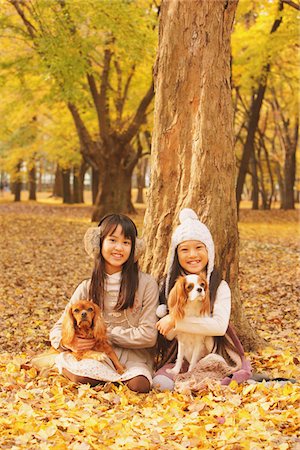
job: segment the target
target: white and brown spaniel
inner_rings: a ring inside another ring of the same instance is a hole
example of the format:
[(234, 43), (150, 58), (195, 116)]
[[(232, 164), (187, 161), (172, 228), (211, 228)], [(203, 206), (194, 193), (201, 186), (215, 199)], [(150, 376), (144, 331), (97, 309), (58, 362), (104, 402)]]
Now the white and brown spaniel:
[[(210, 312), (210, 306), (209, 291), (206, 279), (201, 275), (192, 274), (178, 277), (174, 286), (170, 292), (168, 299), (169, 312), (174, 319), (176, 329), (176, 322), (184, 318), (193, 317), (208, 316)], [(206, 337), (199, 334), (192, 334), (184, 332), (177, 332), (176, 337), (178, 341), (178, 352), (175, 366), (171, 369), (167, 369), (168, 372), (176, 376), (180, 371), (185, 358), (189, 363), (189, 367), (188, 371), (192, 370), (200, 359), (209, 353), (205, 343)]]

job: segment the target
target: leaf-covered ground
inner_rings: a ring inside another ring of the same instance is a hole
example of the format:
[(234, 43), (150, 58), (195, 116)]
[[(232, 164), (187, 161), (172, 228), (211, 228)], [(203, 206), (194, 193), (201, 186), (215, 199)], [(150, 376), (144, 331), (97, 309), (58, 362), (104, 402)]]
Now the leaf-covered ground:
[[(0, 313), (1, 320), (0, 347), (0, 449), (68, 449), (77, 450), (100, 449), (232, 449), (300, 449), (299, 383), (261, 383), (238, 386), (233, 382), (228, 388), (212, 384), (196, 396), (167, 393), (134, 394), (125, 387), (111, 385), (98, 389), (73, 384), (53, 371), (47, 378), (40, 377), (34, 369), (20, 367), (29, 357), (48, 348), (48, 331), (60, 314), (76, 285), (91, 272), (92, 264), (83, 249), (82, 240), (85, 231), (90, 224), (90, 207), (73, 207), (28, 203), (1, 203), (0, 208)], [(299, 235), (298, 213), (277, 211), (266, 212), (242, 210), (240, 225), (240, 285), (247, 315), (259, 333), (267, 342), (266, 348), (250, 356), (256, 371), (263, 371), (275, 376), (299, 378), (300, 373), (299, 340)], [(141, 229), (143, 210), (134, 219)]]

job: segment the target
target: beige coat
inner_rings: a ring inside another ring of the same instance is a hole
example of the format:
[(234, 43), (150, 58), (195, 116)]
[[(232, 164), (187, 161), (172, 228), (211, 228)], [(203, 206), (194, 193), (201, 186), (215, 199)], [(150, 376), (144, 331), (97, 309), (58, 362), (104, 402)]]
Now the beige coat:
[[(105, 381), (124, 381), (139, 375), (144, 375), (152, 382), (153, 347), (156, 343), (157, 335), (155, 324), (157, 322), (156, 311), (158, 304), (158, 287), (156, 281), (149, 275), (139, 271), (139, 284), (135, 299), (134, 306), (123, 311), (115, 311), (106, 307), (103, 314), (107, 326), (109, 339), (113, 346), (122, 364), (124, 364), (128, 370), (121, 376), (115, 371), (111, 361), (107, 359), (105, 363), (89, 360), (76, 361), (69, 352), (64, 352), (60, 354), (57, 361), (57, 365), (59, 369), (65, 368), (76, 375), (85, 376)], [(90, 284), (90, 280), (84, 280), (77, 288), (71, 298), (62, 315), (50, 332), (50, 340), (53, 347), (58, 349), (61, 341), (61, 332), (63, 319), (69, 305), (74, 303), (78, 300), (88, 299), (88, 293)], [(109, 298), (110, 294), (117, 295), (117, 291), (112, 292), (105, 292), (105, 304), (109, 304)]]

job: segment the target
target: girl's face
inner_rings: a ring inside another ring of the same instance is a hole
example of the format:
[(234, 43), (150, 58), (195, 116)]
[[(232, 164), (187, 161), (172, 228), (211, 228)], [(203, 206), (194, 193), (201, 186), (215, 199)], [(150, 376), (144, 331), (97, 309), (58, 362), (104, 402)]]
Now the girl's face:
[(125, 238), (121, 225), (119, 224), (116, 229), (107, 235), (103, 240), (101, 253), (105, 261), (105, 270), (107, 274), (112, 274), (121, 271), (123, 266), (129, 258), (131, 251), (132, 243), (130, 238)]
[(201, 241), (196, 241), (192, 240), (190, 241), (186, 241), (178, 245), (177, 251), (179, 264), (185, 272), (192, 274), (199, 274), (206, 268), (208, 261), (208, 255), (206, 247)]

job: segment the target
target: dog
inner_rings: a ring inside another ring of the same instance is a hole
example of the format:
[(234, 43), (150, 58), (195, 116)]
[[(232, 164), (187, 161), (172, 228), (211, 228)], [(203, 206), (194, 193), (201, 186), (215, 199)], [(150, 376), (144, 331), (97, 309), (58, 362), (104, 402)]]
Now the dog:
[[(77, 360), (85, 358), (90, 358), (99, 360), (103, 359), (103, 352), (110, 358), (119, 374), (123, 374), (125, 369), (120, 362), (115, 352), (108, 341), (105, 324), (99, 306), (91, 301), (87, 300), (80, 300), (69, 306), (62, 324), (62, 345), (66, 347), (72, 351)], [(74, 340), (75, 336), (80, 338), (87, 339), (95, 338), (96, 342), (92, 350), (79, 352), (72, 349), (72, 344)]]
[[(168, 306), (170, 314), (175, 320), (175, 323), (185, 317), (197, 317), (209, 315), (210, 307), (209, 291), (206, 279), (200, 275), (191, 274), (191, 275), (182, 276), (178, 277), (174, 286), (170, 292), (168, 299)], [(171, 369), (167, 369), (167, 372), (173, 375), (178, 375), (181, 369), (184, 358), (190, 363), (188, 371), (192, 370), (200, 359), (209, 353), (206, 343), (208, 338), (200, 335), (178, 332), (176, 335), (178, 342), (178, 352), (175, 366)]]

